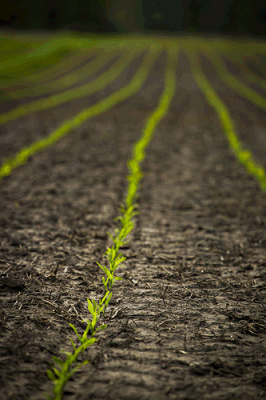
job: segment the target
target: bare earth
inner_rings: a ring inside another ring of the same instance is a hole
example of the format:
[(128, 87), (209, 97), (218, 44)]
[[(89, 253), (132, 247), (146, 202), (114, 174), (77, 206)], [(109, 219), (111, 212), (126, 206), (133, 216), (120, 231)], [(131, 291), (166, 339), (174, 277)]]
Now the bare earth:
[[(128, 260), (118, 272), (123, 279), (114, 286), (113, 298), (102, 322), (109, 326), (98, 335), (99, 341), (81, 356), (91, 361), (75, 375), (66, 387), (64, 400), (197, 400), (266, 399), (266, 325), (265, 318), (266, 272), (265, 205), (266, 195), (255, 181), (236, 160), (230, 149), (218, 118), (198, 88), (190, 73), (188, 58), (182, 52), (177, 67), (177, 89), (170, 112), (157, 128), (143, 165), (144, 175), (139, 194), (139, 212), (127, 246), (121, 250)], [(87, 298), (96, 298), (103, 293), (102, 274), (95, 262), (104, 262), (103, 254), (110, 244), (107, 231), (113, 232), (126, 189), (127, 161), (130, 157), (132, 147), (141, 134), (145, 120), (156, 107), (163, 90), (163, 72), (167, 54), (162, 52), (141, 92), (107, 112), (90, 120), (49, 149), (37, 155), (0, 182), (0, 265), (1, 269), (0, 352), (0, 400), (40, 400), (53, 388), (46, 375), (46, 369), (51, 367), (52, 356), (70, 348), (69, 337), (74, 338), (69, 321), (82, 333), (86, 325), (80, 321), (88, 317)], [(95, 95), (72, 101), (54, 109), (35, 113), (0, 127), (0, 158), (14, 154), (19, 148), (49, 133), (65, 119), (117, 90), (130, 80), (142, 60), (142, 55), (112, 84)], [(218, 79), (210, 62), (203, 58), (203, 68), (234, 119), (239, 136), (265, 167), (266, 138), (265, 112), (236, 94)], [(249, 85), (265, 96), (262, 89)], [(8, 107), (13, 108), (19, 102), (11, 102)], [(231, 65), (231, 71), (237, 75), (237, 70)], [(0, 110), (6, 111), (6, 103)]]

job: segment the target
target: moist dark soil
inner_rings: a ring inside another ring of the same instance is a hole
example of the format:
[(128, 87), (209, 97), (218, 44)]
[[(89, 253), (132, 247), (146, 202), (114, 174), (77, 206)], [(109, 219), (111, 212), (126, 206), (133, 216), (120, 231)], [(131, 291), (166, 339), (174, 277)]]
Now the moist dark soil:
[[(99, 334), (97, 343), (85, 351), (79, 361), (87, 359), (91, 362), (77, 372), (66, 386), (63, 399), (72, 400), (102, 399), (111, 400), (196, 400), (266, 399), (266, 300), (266, 247), (265, 228), (266, 220), (265, 193), (237, 160), (230, 149), (217, 115), (198, 88), (191, 75), (188, 58), (181, 52), (176, 73), (177, 89), (168, 114), (157, 127), (143, 164), (144, 175), (139, 192), (138, 211), (128, 244), (120, 251), (128, 258), (118, 273), (123, 279), (115, 284), (111, 304), (101, 321), (109, 326)], [(106, 112), (88, 121), (47, 150), (33, 156), (27, 164), (15, 170), (0, 182), (0, 261), (1, 273), (0, 348), (1, 400), (42, 400), (45, 392), (51, 393), (52, 385), (45, 372), (51, 366), (52, 356), (60, 356), (60, 350), (70, 350), (69, 337), (74, 338), (69, 322), (82, 333), (87, 325), (81, 321), (89, 316), (86, 299), (98, 298), (103, 294), (102, 273), (95, 262), (105, 262), (103, 255), (110, 243), (107, 231), (113, 232), (127, 188), (127, 163), (134, 144), (140, 137), (146, 120), (155, 109), (163, 90), (166, 53), (161, 53), (141, 91)], [(72, 101), (53, 109), (34, 113), (1, 126), (1, 158), (15, 154), (19, 148), (47, 135), (64, 120), (122, 87), (142, 62), (141, 56), (113, 83), (95, 95)], [(219, 79), (212, 64), (202, 55), (202, 68), (233, 117), (237, 133), (244, 144), (252, 150), (257, 161), (265, 165), (266, 143), (265, 111), (235, 93)], [(228, 59), (228, 68), (246, 84), (245, 78)]]

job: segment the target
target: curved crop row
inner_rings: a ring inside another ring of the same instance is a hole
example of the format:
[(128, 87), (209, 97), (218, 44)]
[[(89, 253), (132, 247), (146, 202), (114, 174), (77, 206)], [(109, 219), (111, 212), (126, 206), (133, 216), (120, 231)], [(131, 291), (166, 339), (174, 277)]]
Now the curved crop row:
[[(48, 98), (37, 100), (28, 104), (17, 107), (9, 112), (4, 114), (0, 116), (0, 124), (3, 124), (21, 117), (31, 113), (55, 107), (65, 103), (71, 100), (84, 97), (92, 94), (102, 89), (117, 78), (122, 71), (132, 62), (134, 54), (127, 52), (125, 52), (113, 66), (112, 68), (92, 82), (88, 83), (66, 91), (62, 93), (53, 95), (48, 97)], [(103, 58), (103, 63), (104, 63), (110, 60), (110, 56), (105, 54)], [(92, 69), (92, 73), (94, 72)], [(99, 67), (99, 61), (98, 64)]]
[[(53, 132), (46, 138), (40, 140), (27, 147), (23, 148), (15, 155), (7, 160), (0, 168), (0, 179), (10, 174), (13, 169), (27, 162), (29, 157), (53, 144), (63, 136), (92, 116), (100, 114), (119, 102), (136, 93), (147, 76), (152, 63), (162, 50), (163, 43), (168, 46), (177, 44), (187, 52), (192, 63), (193, 75), (208, 101), (217, 111), (231, 147), (239, 161), (244, 164), (247, 170), (259, 180), (261, 187), (265, 188), (265, 173), (264, 168), (253, 160), (252, 153), (248, 150), (244, 150), (233, 126), (233, 122), (226, 107), (201, 72), (196, 52), (201, 52), (210, 59), (222, 81), (241, 96), (247, 99), (258, 107), (266, 109), (266, 103), (265, 98), (232, 75), (227, 69), (220, 55), (224, 54), (236, 60), (240, 69), (245, 72), (247, 79), (265, 88), (266, 82), (247, 67), (243, 58), (266, 52), (266, 43), (236, 43), (219, 39), (203, 40), (199, 38), (170, 38), (134, 36), (121, 36), (101, 38), (95, 36), (87, 38), (79, 35), (68, 37), (63, 34), (56, 37), (51, 36), (49, 40), (37, 35), (33, 41), (32, 35), (20, 35), (12, 40), (4, 36), (0, 37), (0, 45), (2, 49), (2, 54), (0, 66), (0, 85), (2, 91), (1, 100), (18, 99), (27, 96), (41, 95), (49, 92), (50, 96), (44, 99), (36, 100), (14, 108), (10, 111), (0, 115), (0, 125), (34, 112), (55, 107), (66, 102), (92, 94), (104, 88), (118, 77), (132, 61), (136, 57), (149, 48), (150, 52), (129, 85), (123, 88), (97, 104), (82, 111), (74, 117), (65, 121)], [(120, 57), (109, 70), (90, 83), (82, 84), (82, 80), (97, 72), (103, 66), (120, 55)], [(87, 61), (89, 56), (93, 58), (88, 65), (79, 68), (77, 73), (73, 69), (83, 62)], [(156, 49), (155, 53), (151, 54), (151, 49)], [(72, 88), (75, 83), (78, 87)], [(62, 93), (51, 94), (57, 91)], [(20, 84), (20, 90), (16, 89)]]
[(245, 85), (230, 73), (226, 68), (222, 59), (219, 55), (215, 54), (207, 54), (210, 60), (215, 66), (218, 73), (220, 79), (241, 96), (247, 99), (251, 102), (257, 106), (266, 110), (266, 99), (254, 90), (250, 88)]
[[(206, 99), (215, 110), (217, 113), (227, 137), (230, 146), (238, 160), (244, 165), (249, 173), (259, 180), (260, 185), (263, 190), (266, 190), (266, 174), (264, 168), (254, 160), (252, 153), (248, 150), (245, 150), (239, 139), (238, 139), (230, 113), (226, 106), (219, 97), (206, 77), (203, 73), (200, 68), (198, 56), (197, 52), (187, 52), (190, 59), (192, 69), (192, 73), (199, 87), (205, 95)], [(223, 74), (223, 80), (235, 89), (238, 89), (240, 93), (253, 102), (257, 101), (257, 103), (266, 108), (266, 101), (260, 96), (252, 90), (242, 85), (237, 79), (232, 77), (231, 74)], [(225, 69), (219, 68), (221, 74)]]
[[(116, 92), (95, 105), (84, 110), (74, 117), (66, 121), (47, 137), (36, 142), (30, 146), (22, 149), (16, 156), (6, 161), (0, 168), (0, 178), (9, 175), (13, 169), (27, 162), (28, 158), (34, 154), (50, 146), (73, 129), (79, 126), (88, 119), (97, 115), (109, 109), (118, 103), (138, 92), (144, 81), (147, 77), (150, 70), (162, 47), (158, 45), (152, 45), (147, 53), (141, 66), (130, 83), (125, 87)], [(108, 84), (110, 81), (108, 78)]]

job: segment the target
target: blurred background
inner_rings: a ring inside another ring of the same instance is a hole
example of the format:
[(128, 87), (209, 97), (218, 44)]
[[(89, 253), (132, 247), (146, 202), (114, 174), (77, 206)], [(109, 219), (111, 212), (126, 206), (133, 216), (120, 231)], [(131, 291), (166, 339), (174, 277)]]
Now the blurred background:
[(206, 0), (8, 0), (2, 3), (0, 14), (0, 29), (23, 30), (68, 30), (84, 32), (107, 33), (117, 32), (122, 33), (129, 32), (146, 33), (151, 31), (170, 33), (216, 33), (228, 35), (255, 36), (266, 37), (266, 0), (222, 0), (218, 1)]

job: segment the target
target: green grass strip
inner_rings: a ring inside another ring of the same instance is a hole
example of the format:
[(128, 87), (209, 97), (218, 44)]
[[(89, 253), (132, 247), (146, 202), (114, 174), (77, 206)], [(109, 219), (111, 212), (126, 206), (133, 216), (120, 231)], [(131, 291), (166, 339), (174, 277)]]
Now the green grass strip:
[(205, 95), (208, 102), (216, 111), (226, 134), (231, 148), (235, 154), (236, 158), (245, 166), (249, 174), (254, 176), (258, 180), (261, 187), (266, 192), (266, 176), (264, 168), (253, 159), (252, 153), (248, 150), (243, 149), (242, 143), (239, 140), (235, 131), (232, 119), (228, 110), (215, 91), (206, 77), (200, 69), (200, 67), (197, 53), (186, 52), (190, 59), (191, 69), (193, 76), (199, 87)]
[[(154, 39), (143, 36), (136, 35), (130, 36), (122, 35), (118, 35), (77, 34), (67, 34), (63, 32), (55, 34), (24, 34), (26, 33), (11, 34), (0, 32), (0, 44), (2, 43), (3, 49), (0, 56), (1, 63), (0, 66), (0, 75), (4, 74), (10, 75), (14, 78), (20, 79), (24, 76), (29, 75), (33, 72), (32, 64), (36, 63), (36, 61), (42, 61), (44, 67), (46, 59), (52, 53), (64, 49), (73, 52), (87, 52), (99, 50), (106, 51), (117, 50), (125, 48), (133, 50), (143, 46), (148, 47)], [(10, 51), (11, 46), (15, 48), (14, 52)], [(25, 51), (27, 47), (29, 51)], [(52, 64), (49, 61), (48, 65)]]
[(60, 79), (60, 76), (64, 74), (70, 73), (71, 69), (78, 67), (81, 63), (87, 60), (91, 57), (99, 56), (100, 51), (94, 52), (75, 51), (71, 52), (67, 54), (59, 60), (43, 70), (33, 73), (22, 78), (18, 80), (5, 80), (0, 78), (0, 89), (8, 92), (12, 92), (12, 86), (27, 87), (31, 85), (36, 88), (44, 86), (45, 88), (44, 82), (50, 79)]
[[(75, 99), (90, 95), (102, 89), (116, 79), (128, 65), (132, 62), (133, 58), (138, 56), (139, 54), (137, 51), (137, 55), (131, 52), (125, 50), (122, 54), (122, 57), (106, 72), (92, 82), (67, 91), (59, 94), (53, 95), (47, 98), (38, 100), (33, 102), (16, 108), (4, 114), (0, 115), (0, 124), (3, 124), (21, 117), (31, 113), (55, 107), (72, 100)], [(105, 61), (108, 61), (108, 53), (107, 58)]]
[(10, 57), (6, 60), (2, 60), (0, 64), (0, 79), (19, 79), (39, 70), (44, 69), (52, 65), (71, 52), (71, 48), (60, 46), (58, 40), (54, 40), (49, 43), (45, 43), (25, 53), (16, 55)]
[(251, 102), (257, 106), (266, 110), (266, 99), (254, 90), (248, 87), (242, 82), (235, 77), (227, 70), (223, 60), (218, 54), (211, 54), (213, 55), (205, 54), (215, 66), (218, 72), (219, 76), (226, 84), (243, 97), (247, 99)]
[[(74, 35), (68, 36), (64, 34), (51, 35), (47, 34), (41, 37), (36, 37), (37, 43), (35, 43), (35, 35), (18, 34), (7, 38), (0, 33), (0, 44), (3, 43), (3, 50), (0, 56), (0, 84), (3, 89), (8, 87), (10, 82), (12, 85), (19, 84), (23, 81), (40, 83), (40, 80), (49, 77), (53, 71), (57, 72), (63, 66), (58, 64), (60, 60), (47, 63), (47, 58), (51, 52), (58, 51), (68, 51), (64, 58), (71, 59), (73, 64), (77, 58), (88, 55), (103, 52), (111, 53), (111, 52), (125, 49), (133, 51), (148, 48), (153, 40), (141, 37), (141, 40), (119, 35), (114, 36), (102, 35)], [(18, 54), (13, 54), (8, 49), (7, 42), (16, 47)], [(45, 62), (42, 67), (39, 55), (41, 54), (43, 49), (46, 55)], [(36, 58), (39, 63), (39, 69), (32, 68), (32, 64), (36, 63)], [(27, 54), (23, 54), (26, 45), (29, 50)], [(8, 68), (12, 64), (12, 69)], [(1, 78), (1, 68), (3, 76)], [(14, 68), (17, 73), (14, 73)]]
[[(95, 57), (97, 58), (75, 71), (55, 81), (50, 82), (43, 84), (39, 84), (27, 87), (27, 83), (25, 89), (23, 89), (24, 84), (20, 82), (21, 89), (17, 89), (12, 92), (12, 87), (9, 87), (7, 97), (13, 99), (17, 99), (23, 97), (40, 95), (48, 93), (52, 93), (56, 91), (66, 89), (70, 86), (83, 80), (96, 73), (113, 58), (121, 53), (121, 51), (115, 51), (111, 52), (102, 52)], [(42, 101), (39, 101), (39, 107), (46, 102)], [(61, 74), (62, 69), (60, 70), (58, 65), (57, 72)], [(49, 97), (51, 101), (51, 103), (53, 98)], [(86, 58), (88, 60), (88, 54)]]
[[(123, 279), (114, 275), (117, 268), (122, 266), (126, 258), (119, 252), (121, 247), (127, 243), (126, 239), (134, 226), (133, 218), (136, 214), (135, 210), (138, 205), (135, 203), (140, 181), (143, 175), (141, 168), (141, 164), (145, 158), (145, 150), (152, 138), (156, 127), (161, 120), (167, 113), (176, 88), (176, 70), (177, 64), (178, 46), (170, 45), (167, 49), (167, 65), (165, 71), (165, 87), (157, 108), (148, 119), (141, 137), (134, 147), (132, 157), (128, 163), (130, 173), (127, 178), (129, 182), (124, 204), (121, 208), (121, 215), (116, 219), (120, 220), (120, 228), (115, 229), (115, 237), (108, 233), (114, 244), (105, 252), (105, 256), (109, 264), (109, 268), (98, 263), (98, 266), (102, 269), (106, 276), (102, 278), (103, 284), (105, 289), (105, 293), (98, 303), (94, 300), (87, 299), (89, 312), (91, 316), (91, 320), (83, 321), (87, 323), (87, 327), (81, 337), (76, 328), (71, 323), (70, 325), (77, 337), (80, 346), (77, 347), (72, 339), (70, 339), (73, 349), (73, 353), (62, 351), (67, 355), (64, 360), (58, 357), (53, 357), (54, 366), (51, 370), (47, 370), (48, 378), (54, 383), (53, 392), (53, 397), (47, 394), (46, 396), (48, 400), (61, 400), (63, 395), (64, 387), (74, 373), (89, 362), (88, 360), (81, 363), (77, 364), (77, 359), (80, 353), (97, 341), (95, 334), (99, 331), (105, 329), (108, 325), (102, 325), (96, 328), (99, 319), (102, 313), (104, 314), (112, 296), (112, 288), (115, 281)], [(89, 333), (92, 338), (87, 338)]]
[(40, 45), (40, 43), (32, 42), (23, 42), (16, 40), (11, 36), (2, 36), (2, 38), (0, 34), (0, 62), (7, 60), (11, 57), (17, 55), (22, 54), (34, 49), (38, 48)]
[(45, 149), (53, 144), (73, 129), (75, 129), (88, 119), (94, 117), (111, 108), (120, 102), (126, 99), (139, 91), (145, 79), (146, 79), (153, 64), (158, 55), (161, 52), (162, 46), (154, 44), (150, 46), (149, 51), (145, 56), (144, 60), (131, 81), (127, 86), (121, 89), (95, 105), (83, 110), (74, 117), (66, 121), (54, 131), (49, 136), (34, 143), (28, 147), (22, 148), (15, 157), (7, 160), (0, 168), (0, 179), (10, 174), (12, 170), (26, 163), (30, 156)]

